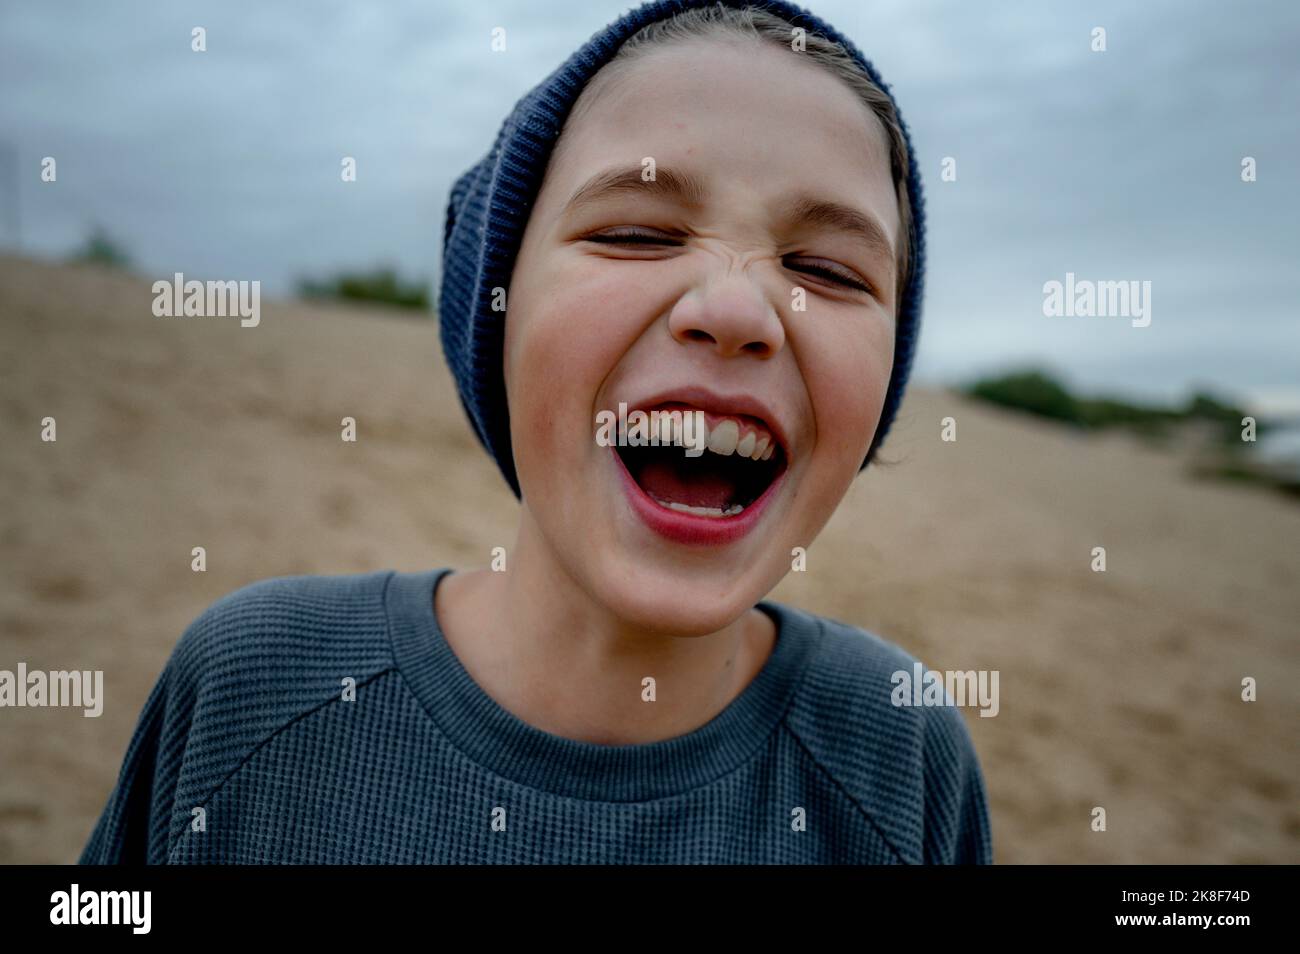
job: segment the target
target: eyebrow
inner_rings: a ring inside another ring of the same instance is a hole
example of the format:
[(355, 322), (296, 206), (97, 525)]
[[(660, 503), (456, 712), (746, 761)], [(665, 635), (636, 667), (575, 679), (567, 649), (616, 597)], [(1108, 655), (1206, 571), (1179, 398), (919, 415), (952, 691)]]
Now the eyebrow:
[(608, 169), (593, 176), (574, 193), (565, 205), (565, 214), (571, 213), (583, 206), (614, 195), (633, 193), (675, 200), (689, 206), (699, 206), (703, 204), (706, 191), (703, 181), (690, 173), (665, 169), (656, 169), (654, 179), (642, 179), (642, 166), (633, 167)]
[(824, 229), (848, 234), (864, 244), (870, 252), (890, 262), (896, 262), (896, 255), (892, 243), (884, 229), (875, 218), (847, 205), (805, 194), (800, 194), (785, 200), (782, 210), (785, 221), (793, 223), (804, 223)]
[[(627, 194), (647, 195), (679, 202), (690, 207), (703, 206), (707, 192), (704, 181), (689, 172), (664, 168), (657, 168), (654, 179), (644, 180), (641, 166), (609, 168), (593, 176), (574, 192), (564, 207), (564, 214), (571, 214), (582, 207), (612, 196)], [(874, 217), (845, 204), (804, 193), (785, 198), (778, 209), (782, 222), (789, 224), (799, 224), (847, 234), (863, 243), (871, 253), (892, 263), (896, 262), (896, 252), (885, 230)]]

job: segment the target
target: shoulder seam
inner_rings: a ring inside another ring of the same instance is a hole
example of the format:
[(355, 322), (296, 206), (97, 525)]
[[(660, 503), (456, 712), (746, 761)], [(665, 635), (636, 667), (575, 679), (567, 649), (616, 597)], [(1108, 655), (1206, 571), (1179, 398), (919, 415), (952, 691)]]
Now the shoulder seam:
[(380, 601), (383, 611), (386, 641), (389, 654), (393, 664), (392, 668), (400, 671), (400, 667), (393, 637), (392, 616), (389, 600), (390, 585), (396, 574), (397, 570), (390, 570), (384, 580), (380, 595)]
[(789, 734), (796, 744), (836, 788), (838, 788), (867, 821), (893, 853), (901, 864), (909, 864), (901, 852), (881, 827), (874, 817), (828, 768), (817, 758), (794, 728), (788, 724), (787, 719), (783, 717), (780, 724)]
[[(789, 720), (792, 705), (781, 715), (780, 724), (815, 766), (839, 790), (862, 815), (892, 852), (901, 864), (908, 864), (902, 852), (887, 834), (871, 812), (853, 795), (839, 779), (813, 752)], [(829, 628), (827, 619), (815, 613), (812, 615), (820, 635), (817, 646), (807, 662), (810, 668), (816, 664), (816, 658), (824, 649), (829, 639)], [(872, 638), (871, 632), (831, 619), (829, 622), (836, 622), (841, 629), (847, 628), (856, 630)], [(803, 687), (801, 679), (800, 692)]]
[[(294, 716), (247, 752), (236, 767), (211, 790), (196, 807), (206, 807), (217, 796), (227, 783), (241, 771), (254, 755), (296, 724), (311, 715), (342, 700), (338, 696), (326, 700)], [(359, 689), (396, 670), (395, 664), (373, 674), (356, 685)], [(180, 844), (189, 829), (184, 829), (176, 838), (168, 851), (167, 864), (171, 863)]]

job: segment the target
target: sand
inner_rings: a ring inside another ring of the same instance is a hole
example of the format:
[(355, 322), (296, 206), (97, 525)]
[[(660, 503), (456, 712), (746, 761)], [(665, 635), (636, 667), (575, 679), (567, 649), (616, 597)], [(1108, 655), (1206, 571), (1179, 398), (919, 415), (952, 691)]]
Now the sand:
[[(278, 575), (484, 565), (491, 547), (511, 543), (518, 506), (464, 421), (431, 321), (384, 309), (263, 302), (260, 327), (241, 330), (237, 319), (155, 319), (149, 281), (105, 270), (0, 258), (0, 491), (6, 504), (0, 532), (0, 667), (105, 670), (106, 706), (97, 720), (76, 709), (0, 709), (0, 862), (75, 862), (110, 791), (141, 707), (183, 628), (212, 600), (250, 581)], [(1300, 506), (1269, 490), (1193, 480), (1176, 452), (1149, 449), (1124, 436), (1087, 437), (933, 389), (910, 392), (886, 449), (894, 463), (863, 474), (809, 553), (808, 572), (789, 576), (770, 596), (876, 631), (937, 669), (998, 670), (1001, 712), (992, 719), (965, 712), (987, 781), (999, 863), (1300, 862), (1300, 781), (1294, 733), (1300, 714)], [(338, 440), (343, 416), (358, 419), (359, 442)], [(939, 441), (940, 418), (957, 419), (957, 442)], [(40, 441), (40, 421), (56, 418), (58, 442)], [(1258, 702), (1241, 701), (1241, 679), (1258, 680)], [(194, 546), (206, 547), (207, 573), (190, 571)], [(1095, 546), (1106, 547), (1107, 572), (1090, 570)], [(1089, 828), (1095, 806), (1107, 809), (1107, 831)]]

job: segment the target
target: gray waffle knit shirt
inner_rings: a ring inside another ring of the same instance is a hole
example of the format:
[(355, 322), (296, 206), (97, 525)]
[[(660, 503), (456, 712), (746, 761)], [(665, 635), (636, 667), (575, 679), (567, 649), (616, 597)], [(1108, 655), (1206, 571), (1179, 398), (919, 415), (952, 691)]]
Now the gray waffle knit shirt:
[[(471, 678), (446, 643), (434, 614), (433, 592), (444, 570), (278, 578), (249, 585), (215, 602), (187, 628), (143, 709), (115, 788), (82, 856), (81, 863), (989, 863), (992, 853), (984, 781), (963, 716), (953, 706), (895, 707), (890, 701), (894, 671), (912, 671), (913, 657), (866, 631), (771, 601), (758, 604), (778, 625), (777, 645), (761, 672), (721, 714), (687, 735), (646, 745), (600, 746), (551, 735), (526, 724), (496, 704)], [(355, 700), (344, 699), (346, 678), (355, 680)]]

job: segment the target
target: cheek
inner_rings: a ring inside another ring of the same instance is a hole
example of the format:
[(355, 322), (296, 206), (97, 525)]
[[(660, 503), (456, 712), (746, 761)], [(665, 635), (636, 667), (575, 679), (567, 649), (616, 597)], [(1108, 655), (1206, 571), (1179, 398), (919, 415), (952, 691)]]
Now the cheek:
[(603, 383), (636, 338), (635, 302), (645, 300), (636, 284), (606, 268), (598, 271), (578, 261), (568, 267), (551, 266), (540, 283), (521, 283), (511, 299), (507, 317), (505, 365), (512, 434), (517, 459), (579, 453), (582, 443), (594, 444), (596, 400)]
[(573, 401), (574, 393), (565, 385), (582, 374), (581, 357), (565, 346), (563, 323), (556, 315), (541, 311), (530, 313), (528, 309), (510, 307), (507, 318), (508, 338), (506, 352), (506, 379), (512, 441), (517, 464), (521, 471), (529, 470), (528, 461), (552, 459), (561, 451), (566, 435), (572, 440), (572, 415), (565, 403)]
[(818, 429), (818, 448), (857, 471), (875, 434), (887, 390), (892, 367), (894, 338), (892, 322), (882, 320), (859, 324), (849, 333), (822, 336), (818, 342), (816, 366), (805, 367), (804, 372), (811, 384), (810, 391)]

